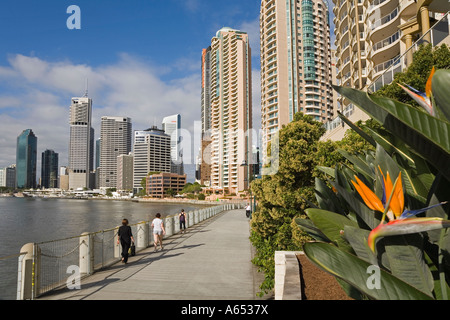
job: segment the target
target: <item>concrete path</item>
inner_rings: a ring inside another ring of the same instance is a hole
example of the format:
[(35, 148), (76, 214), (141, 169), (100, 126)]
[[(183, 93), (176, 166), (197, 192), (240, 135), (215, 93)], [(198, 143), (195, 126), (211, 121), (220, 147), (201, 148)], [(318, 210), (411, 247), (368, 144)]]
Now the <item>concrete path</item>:
[(80, 290), (70, 291), (66, 289), (40, 298), (40, 300), (218, 300), (256, 300), (261, 275), (257, 273), (256, 267), (251, 264), (252, 254), (252, 248), (249, 238), (249, 221), (245, 216), (245, 210), (229, 210), (188, 229), (187, 233), (174, 235), (163, 242), (164, 250), (154, 253), (152, 247), (140, 252), (135, 257), (131, 257), (127, 265), (119, 263), (106, 270), (98, 272), (82, 281)]

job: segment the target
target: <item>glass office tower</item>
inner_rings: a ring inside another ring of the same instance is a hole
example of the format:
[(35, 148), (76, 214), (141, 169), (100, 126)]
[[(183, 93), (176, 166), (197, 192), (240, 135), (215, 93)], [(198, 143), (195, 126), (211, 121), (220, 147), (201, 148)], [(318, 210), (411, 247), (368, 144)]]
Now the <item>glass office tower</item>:
[(37, 138), (31, 129), (26, 129), (19, 135), (17, 139), (16, 162), (16, 188), (36, 188), (36, 179), (37, 157)]

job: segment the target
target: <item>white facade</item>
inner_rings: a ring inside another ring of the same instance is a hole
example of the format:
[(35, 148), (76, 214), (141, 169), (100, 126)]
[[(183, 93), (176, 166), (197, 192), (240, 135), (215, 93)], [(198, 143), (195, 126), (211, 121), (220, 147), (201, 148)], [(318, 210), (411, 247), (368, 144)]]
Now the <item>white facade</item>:
[(104, 116), (101, 120), (101, 133), (100, 156), (99, 179), (99, 188), (117, 188), (117, 176), (118, 156), (123, 155), (128, 155), (131, 151), (132, 129), (131, 119), (126, 117), (118, 117)]
[(134, 155), (133, 164), (133, 187), (136, 194), (142, 189), (141, 183), (142, 179), (146, 178), (150, 172), (164, 172), (171, 173), (171, 153), (170, 144), (171, 140), (169, 136), (162, 131), (153, 126), (153, 128), (141, 131), (134, 131), (134, 140), (133, 151)]
[(69, 189), (92, 188), (94, 181), (92, 181), (90, 173), (93, 171), (94, 147), (94, 130), (91, 126), (92, 118), (92, 99), (85, 97), (80, 98), (72, 98), (72, 103), (70, 109), (70, 132), (69, 155), (69, 163), (68, 167), (69, 171)]
[(170, 136), (171, 141), (170, 146), (171, 144), (171, 159), (172, 163), (171, 168), (171, 172), (182, 175), (184, 174), (183, 161), (183, 157), (181, 147), (181, 114), (177, 114), (171, 116), (165, 117), (162, 122), (163, 129), (165, 133)]

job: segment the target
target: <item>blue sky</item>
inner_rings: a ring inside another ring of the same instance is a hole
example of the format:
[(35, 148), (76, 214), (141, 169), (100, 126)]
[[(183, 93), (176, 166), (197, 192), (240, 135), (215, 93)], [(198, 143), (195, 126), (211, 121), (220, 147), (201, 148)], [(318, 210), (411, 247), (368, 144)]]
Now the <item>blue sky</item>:
[[(259, 20), (260, 0), (88, 0), (15, 0), (0, 2), (0, 167), (15, 163), (16, 137), (25, 129), (32, 128), (38, 138), (38, 161), (40, 165), (40, 154), (46, 149), (53, 149), (60, 154), (60, 165), (66, 165), (69, 136), (68, 122), (70, 98), (84, 95), (85, 79), (89, 78), (89, 95), (93, 100), (93, 124), (97, 138), (100, 133), (100, 116), (127, 116), (132, 118), (133, 129), (144, 129), (154, 124), (161, 126), (162, 117), (177, 113), (181, 114), (183, 128), (193, 133), (196, 121), (200, 121), (200, 72), (201, 50), (209, 45), (217, 30), (225, 26), (245, 31), (249, 34), (252, 50), (254, 127), (260, 127), (259, 51)], [(65, 24), (70, 15), (66, 12), (69, 5), (77, 5), (81, 10), (81, 30), (69, 30)], [(198, 152), (193, 147), (192, 158)]]

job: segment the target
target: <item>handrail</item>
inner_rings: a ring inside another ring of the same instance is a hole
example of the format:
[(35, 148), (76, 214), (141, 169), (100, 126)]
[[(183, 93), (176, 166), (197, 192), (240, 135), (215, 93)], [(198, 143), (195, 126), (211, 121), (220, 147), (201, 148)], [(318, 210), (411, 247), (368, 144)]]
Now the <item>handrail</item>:
[(372, 86), (382, 77), (389, 71), (391, 70), (392, 66), (396, 65), (405, 56), (409, 53), (409, 51), (414, 49), (418, 44), (418, 43), (424, 39), (424, 37), (431, 33), (435, 26), (437, 25), (449, 16), (450, 11), (447, 11), (445, 15), (439, 20), (425, 33), (415, 42), (401, 55), (394, 61), (391, 67), (388, 68), (380, 75), (368, 85), (367, 86), (367, 91), (373, 93), (373, 91), (369, 91)]

